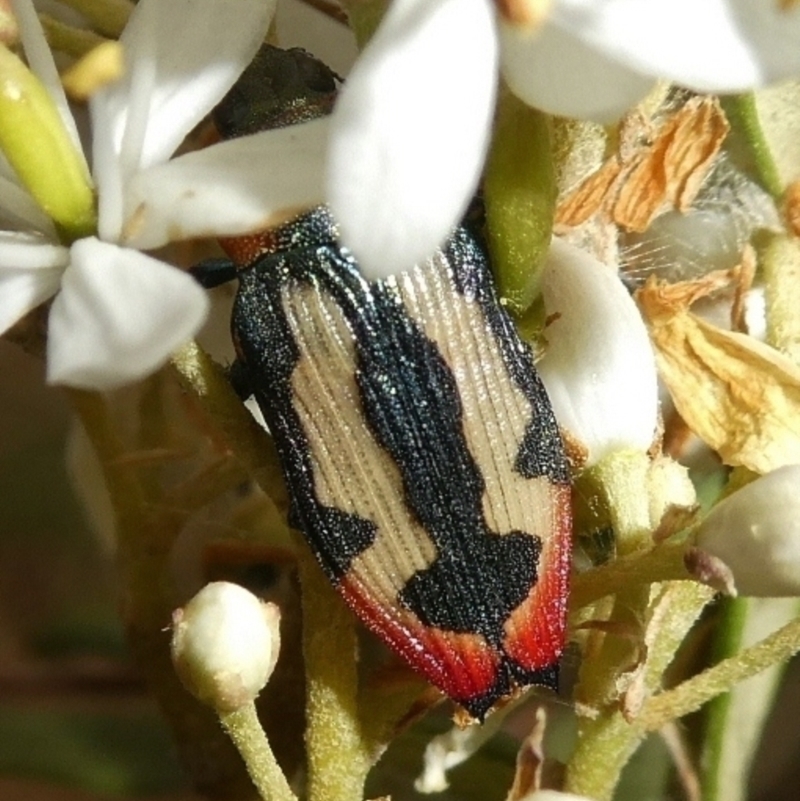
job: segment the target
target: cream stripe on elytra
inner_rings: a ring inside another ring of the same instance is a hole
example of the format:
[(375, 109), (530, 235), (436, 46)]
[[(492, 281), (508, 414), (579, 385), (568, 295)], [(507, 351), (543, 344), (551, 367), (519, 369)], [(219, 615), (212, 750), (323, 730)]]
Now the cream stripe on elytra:
[(331, 298), (307, 285), (283, 293), (284, 308), (301, 355), (291, 377), (296, 409), (307, 438), (314, 474), (314, 488), (319, 502), (370, 521), (377, 527), (377, 535), (373, 544), (353, 560), (350, 575), (363, 581), (385, 605), (395, 605), (397, 592), (416, 572), (429, 566), (436, 554), (434, 544), (406, 507), (400, 472), (389, 455), (375, 440), (366, 424), (355, 376), (355, 352), (351, 332), (341, 311)]

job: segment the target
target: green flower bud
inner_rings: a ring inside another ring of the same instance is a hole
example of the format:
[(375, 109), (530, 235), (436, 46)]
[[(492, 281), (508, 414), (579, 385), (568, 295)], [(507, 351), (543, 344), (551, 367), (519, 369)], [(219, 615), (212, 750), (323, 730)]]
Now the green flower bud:
[(68, 240), (93, 233), (96, 223), (93, 187), (83, 157), (65, 126), (56, 105), (45, 87), (18, 57), (0, 44), (0, 147), (21, 182), (51, 219), (66, 233)]

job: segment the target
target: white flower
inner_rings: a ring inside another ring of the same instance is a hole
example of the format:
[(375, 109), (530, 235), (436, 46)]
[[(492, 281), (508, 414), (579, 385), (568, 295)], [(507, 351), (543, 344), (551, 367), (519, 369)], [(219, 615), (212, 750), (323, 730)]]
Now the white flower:
[(594, 464), (614, 451), (625, 449), (645, 451), (650, 447), (656, 434), (658, 403), (656, 366), (647, 331), (637, 307), (615, 272), (583, 251), (554, 238), (542, 276), (542, 290), (547, 316), (559, 315), (545, 330), (548, 345), (537, 366), (560, 424), (588, 448), (587, 466)]
[(553, 113), (611, 121), (639, 100), (659, 78), (702, 92), (720, 93), (744, 91), (800, 74), (800, 9), (770, 0), (577, 0), (554, 0), (545, 23), (534, 33), (503, 23), (502, 27), (503, 74), (514, 92), (528, 103)]
[(490, 0), (395, 0), (355, 67), (333, 116), (326, 191), (344, 238), (369, 277), (382, 277), (411, 266), (434, 251), (456, 225), (478, 183), (492, 120), (498, 53), (502, 74), (511, 89), (526, 103), (555, 114), (611, 121), (640, 100), (660, 77), (698, 90), (717, 92), (742, 91), (800, 73), (800, 7), (783, 8), (777, 0), (552, 0), (546, 20), (535, 32), (496, 21)]
[(232, 711), (255, 699), (270, 677), (277, 661), (280, 645), (279, 623), (280, 611), (276, 605), (262, 602), (254, 595), (238, 585), (226, 582), (214, 582), (207, 585), (183, 608), (173, 613), (173, 632), (171, 650), (174, 665), (183, 683), (196, 697), (221, 711)]
[(722, 560), (732, 572), (736, 589), (740, 595), (765, 597), (800, 596), (800, 465), (786, 465), (760, 477), (727, 497), (711, 510), (698, 529), (696, 543), (699, 548)]
[[(9, 229), (0, 233), (0, 332), (57, 292), (49, 318), (48, 381), (103, 390), (139, 378), (160, 366), (174, 349), (195, 334), (207, 314), (207, 296), (188, 275), (129, 247), (151, 247), (189, 236), (241, 233), (262, 223), (272, 190), (270, 170), (280, 172), (256, 137), (207, 148), (204, 152), (168, 160), (185, 136), (223, 96), (257, 51), (274, 11), (275, 0), (143, 0), (136, 7), (121, 38), (127, 67), (124, 79), (98, 92), (91, 100), (93, 173), (98, 195), (98, 237), (84, 236), (69, 247), (60, 244), (53, 224), (32, 199), (4, 160), (0, 160), (0, 218)], [(52, 59), (30, 0), (15, 0), (26, 57), (60, 110), (65, 128), (79, 148), (77, 135)], [(171, 188), (158, 180), (158, 169), (170, 167), (181, 175), (182, 203), (175, 201), (165, 216), (154, 222)], [(317, 202), (320, 193), (315, 190), (301, 199), (305, 203)], [(219, 186), (208, 186), (208, 179), (225, 172)], [(197, 197), (207, 202), (198, 211)], [(250, 197), (249, 205), (240, 202), (243, 195)], [(151, 236), (154, 227), (163, 235)], [(286, 171), (295, 163), (284, 162)]]
[(393, 0), (377, 32), (356, 63), (334, 108), (328, 168), (327, 196), (334, 216), (340, 224), (343, 242), (351, 248), (366, 275), (373, 278), (390, 275), (425, 259), (445, 238), (462, 213), (478, 182), (488, 141), (495, 96), (497, 49), (492, 12), (486, 0)]

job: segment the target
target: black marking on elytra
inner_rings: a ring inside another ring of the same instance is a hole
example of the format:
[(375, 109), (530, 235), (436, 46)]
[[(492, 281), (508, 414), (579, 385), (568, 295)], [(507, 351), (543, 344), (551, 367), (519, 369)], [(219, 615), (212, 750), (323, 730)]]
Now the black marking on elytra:
[(427, 625), (455, 632), (481, 634), (495, 647), (501, 647), (504, 636), (503, 625), (512, 611), (523, 601), (538, 579), (537, 568), (542, 546), (538, 537), (517, 531), (498, 536), (487, 529), (484, 521), (478, 521), (473, 529), (446, 529), (432, 532), (439, 552), (431, 567), (414, 574), (400, 594), (400, 601), (409, 608)]
[(283, 309), (282, 292), (284, 285), (295, 282), (307, 282), (320, 272), (349, 269), (341, 252), (329, 244), (318, 244), (318, 226), (324, 227), (329, 216), (323, 208), (283, 227), (290, 230), (282, 232), (287, 247), (285, 251), (267, 256), (239, 273), (240, 283), (232, 316), (232, 327), (239, 357), (250, 373), (252, 389), (281, 455), (291, 499), (290, 523), (308, 534), (308, 541), (330, 579), (336, 583), (349, 571), (353, 559), (365, 550), (374, 540), (376, 531), (372, 523), (359, 517), (319, 503), (314, 495), (314, 471), (305, 432), (293, 404), (292, 373), (299, 359), (299, 352)]
[(531, 348), (519, 338), (512, 320), (499, 304), (492, 281), (488, 274), (488, 261), (477, 240), (463, 229), (457, 229), (443, 249), (449, 263), (455, 266), (454, 277), (458, 290), (466, 297), (477, 300), (501, 350), (502, 357), (511, 377), (531, 406), (532, 416), (518, 451), (515, 469), (526, 478), (546, 477), (557, 484), (570, 484), (571, 480), (568, 465), (556, 420), (544, 386), (533, 365)]
[(496, 704), (498, 699), (511, 693), (516, 686), (523, 687), (534, 685), (547, 688), (554, 691), (558, 691), (559, 667), (557, 663), (533, 670), (525, 669), (507, 657), (500, 666), (495, 680), (491, 687), (482, 694), (469, 699), (462, 699), (458, 702), (467, 710), (472, 717), (482, 721), (491, 708)]
[(395, 287), (382, 282), (368, 286), (357, 273), (337, 275), (337, 280), (324, 288), (333, 296), (354, 332), (358, 366), (357, 381), (366, 418), (378, 442), (389, 452), (401, 473), (406, 502), (436, 547), (437, 555), (429, 568), (416, 572), (399, 594), (399, 602), (411, 610), (426, 625), (456, 632), (482, 634), (493, 646), (500, 647), (504, 636), (502, 627), (513, 610), (525, 599), (536, 582), (541, 544), (536, 536), (519, 532), (492, 532), (488, 527), (481, 509), (485, 483), (466, 444), (461, 403), (455, 379), (434, 343), (426, 337), (417, 323), (410, 318)]
[[(408, 315), (395, 288), (384, 283), (367, 284), (346, 252), (332, 245), (301, 245), (316, 240), (302, 237), (303, 225), (298, 223), (291, 250), (264, 258), (244, 272), (232, 320), (241, 356), (252, 371), (255, 393), (284, 461), (292, 499), (292, 520), (304, 531), (328, 575), (336, 582), (346, 575), (354, 558), (373, 543), (377, 532), (369, 521), (322, 505), (315, 497), (313, 466), (302, 425), (293, 405), (291, 375), (299, 356), (280, 298), (283, 287), (304, 283), (333, 298), (353, 331), (358, 365), (357, 380), (366, 417), (377, 441), (390, 453), (402, 476), (405, 499), (436, 547), (437, 556), (429, 568), (414, 575), (397, 599), (417, 615), (422, 623), (450, 631), (481, 634), (497, 648), (503, 641), (503, 624), (535, 585), (541, 544), (536, 536), (520, 532), (491, 532), (481, 512), (484, 481), (465, 442), (460, 401), (455, 380), (436, 347)], [(479, 287), (490, 278), (483, 262), (474, 265)]]

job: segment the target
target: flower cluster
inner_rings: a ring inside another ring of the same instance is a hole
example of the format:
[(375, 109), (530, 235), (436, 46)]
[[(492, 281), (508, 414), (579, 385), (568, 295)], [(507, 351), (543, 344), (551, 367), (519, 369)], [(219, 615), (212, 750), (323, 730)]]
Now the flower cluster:
[[(186, 273), (139, 251), (178, 239), (236, 232), (243, 226), (253, 229), (256, 205), (259, 222), (268, 203), (255, 199), (278, 183), (268, 145), (233, 142), (169, 160), (186, 136), (230, 88), (262, 42), (274, 11), (274, 3), (257, 0), (181, 0), (167, 4), (146, 0), (136, 6), (120, 38), (125, 64), (123, 78), (95, 91), (90, 98), (91, 142), (86, 157), (31, 0), (15, 0), (13, 7), (20, 24), (22, 46), (32, 74), (20, 64), (5, 66), (3, 80), (8, 89), (1, 119), (4, 157), (0, 163), (0, 214), (6, 229), (0, 235), (0, 330), (5, 331), (30, 310), (54, 296), (49, 318), (48, 381), (103, 390), (141, 378), (158, 368), (176, 348), (196, 333), (208, 312), (205, 294)], [(167, 220), (159, 215), (173, 192), (183, 197)], [(295, 198), (295, 202), (314, 202), (318, 196)], [(33, 109), (29, 118), (19, 116), (27, 108)], [(157, 217), (159, 234), (150, 233)]]
[[(27, 125), (28, 149), (61, 152), (62, 159), (26, 177), (31, 151), (4, 144), (2, 210), (8, 226), (0, 241), (0, 331), (55, 294), (51, 312), (48, 375), (52, 382), (107, 389), (155, 370), (175, 347), (196, 332), (206, 313), (205, 298), (186, 276), (139, 252), (180, 239), (247, 232), (291, 209), (327, 200), (340, 223), (343, 238), (370, 277), (390, 275), (427, 257), (448, 235), (476, 189), (489, 141), (498, 71), (524, 102), (554, 113), (608, 120), (624, 112), (662, 77), (702, 91), (734, 91), (787, 77), (800, 67), (795, 41), (800, 15), (768, 0), (753, 3), (718, 0), (701, 4), (663, 2), (556, 0), (535, 30), (513, 20), (534, 18), (520, 2), (510, 20), (496, 15), (490, 0), (395, 0), (352, 72), (331, 119), (250, 137), (172, 158), (185, 136), (224, 94), (255, 52), (272, 17), (275, 3), (262, 0), (138, 3), (120, 39), (126, 60), (123, 77), (90, 97), (92, 181), (88, 177), (76, 130), (30, 0), (13, 0), (26, 57), (58, 113), (58, 143), (52, 142), (53, 120)], [(42, 174), (62, 176), (84, 170), (66, 194), (96, 192), (96, 222), (83, 202), (83, 230), (64, 238), (65, 221), (52, 217), (42, 193), (65, 194), (47, 186)]]
[[(490, 0), (395, 0), (352, 72), (333, 117), (325, 193), (342, 226), (343, 238), (370, 276), (377, 277), (405, 269), (431, 252), (444, 240), (465, 209), (480, 176), (492, 122), (498, 69), (510, 89), (528, 104), (554, 114), (608, 122), (618, 118), (646, 95), (660, 78), (700, 91), (733, 93), (800, 74), (800, 56), (796, 44), (800, 28), (800, 13), (771, 0), (707, 0), (703, 2), (658, 0), (552, 0), (539, 27), (495, 17)], [(502, 8), (543, 5), (534, 0), (501, 4)]]
[[(192, 133), (230, 89), (262, 44), (275, 17), (277, 0), (144, 0), (116, 5), (130, 13), (110, 51), (122, 66), (94, 73), (86, 108), (72, 111), (32, 0), (9, 0), (15, 18), (0, 58), (0, 335), (48, 302), (47, 376), (50, 383), (104, 391), (154, 373), (203, 325), (210, 309), (205, 291), (169, 258), (174, 242), (258, 233), (313, 205), (328, 204), (342, 238), (369, 280), (391, 277), (426, 259), (447, 240), (485, 180), (487, 210), (494, 157), (506, 134), (523, 153), (535, 128), (542, 161), (539, 218), (519, 221), (536, 231), (540, 246), (534, 256), (513, 235), (500, 243), (532, 277), (530, 305), (501, 298), (542, 351), (537, 365), (572, 460), (579, 538), (571, 613), (585, 658), (576, 686), (578, 735), (561, 793), (540, 787), (540, 742), (523, 744), (514, 797), (542, 801), (611, 797), (619, 773), (646, 730), (657, 730), (749, 675), (800, 648), (800, 624), (775, 640), (662, 691), (664, 671), (712, 596), (710, 572), (725, 576), (724, 589), (747, 597), (800, 596), (800, 366), (798, 191), (800, 154), (779, 169), (765, 162), (766, 142), (745, 112), (759, 97), (721, 102), (715, 95), (750, 91), (800, 74), (800, 6), (768, 0), (392, 0), (352, 69), (329, 117), (193, 149)], [(401, 706), (407, 687), (359, 686), (353, 623), (297, 549), (285, 560), (301, 567), (304, 648), (283, 648), (310, 686), (305, 737), (314, 760), (308, 797), (325, 799), (325, 777), (347, 766), (347, 797), (356, 797), (387, 733), (417, 708)], [(292, 801), (293, 792), (264, 741), (253, 702), (276, 668), (279, 611), (232, 584), (214, 583), (174, 616), (173, 659), (185, 686), (216, 709), (265, 796)], [(745, 174), (726, 152), (730, 129), (750, 148), (753, 174), (741, 179), (764, 197), (769, 214), (750, 213), (735, 190), (723, 206), (747, 216), (746, 232), (730, 236), (742, 253), (738, 267), (648, 282), (633, 294), (620, 276), (625, 244), (639, 234), (662, 235), (654, 219), (697, 210), (702, 190), (711, 201)], [(278, 514), (287, 504), (270, 444), (253, 457), (249, 423), (223, 376), (209, 367), (201, 388), (181, 374), (200, 406), (215, 379), (221, 387), (204, 422), (238, 459), (236, 466), (205, 465), (175, 491), (155, 490), (134, 471), (111, 489), (135, 486), (119, 526), (158, 521), (177, 538), (178, 507), (225, 494), (249, 466), (269, 497), (267, 541), (289, 526)], [(433, 740), (419, 788), (441, 790), (449, 768), (469, 757), (500, 719), (481, 730), (455, 731)], [(745, 244), (755, 229), (769, 227), (757, 254), (764, 274), (768, 345), (745, 333), (740, 313), (757, 258)], [(715, 495), (733, 473), (724, 497), (703, 517), (683, 459), (690, 439), (714, 459)], [(700, 302), (724, 298), (732, 324), (714, 325), (697, 311)], [(372, 0), (342, 0), (355, 22)], [(250, 750), (240, 724), (246, 716), (258, 745)], [(139, 544), (143, 561), (169, 549)], [(504, 126), (507, 120), (535, 120), (536, 128)], [(270, 768), (259, 780), (255, 766), (267, 753)], [(124, 474), (126, 459), (108, 459)]]

